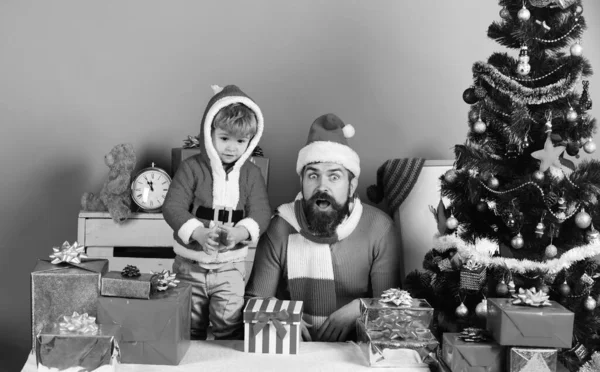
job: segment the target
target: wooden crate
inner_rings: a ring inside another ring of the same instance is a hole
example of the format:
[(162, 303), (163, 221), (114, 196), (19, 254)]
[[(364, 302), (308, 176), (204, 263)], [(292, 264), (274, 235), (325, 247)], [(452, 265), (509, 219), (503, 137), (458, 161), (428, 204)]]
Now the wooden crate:
[[(90, 212), (80, 211), (78, 221), (78, 244), (85, 246), (88, 257), (93, 258), (104, 258), (109, 260), (109, 270), (120, 271), (128, 264), (136, 265), (142, 272), (147, 273), (154, 271), (171, 270), (174, 256), (172, 249), (173, 245), (173, 232), (169, 225), (165, 222), (162, 213), (134, 213), (124, 224), (116, 224), (107, 212)], [(250, 275), (255, 252), (255, 248), (250, 248), (246, 260), (246, 277)], [(165, 252), (171, 258), (165, 258)], [(126, 255), (122, 256), (124, 250)], [(128, 251), (131, 255), (127, 255)]]

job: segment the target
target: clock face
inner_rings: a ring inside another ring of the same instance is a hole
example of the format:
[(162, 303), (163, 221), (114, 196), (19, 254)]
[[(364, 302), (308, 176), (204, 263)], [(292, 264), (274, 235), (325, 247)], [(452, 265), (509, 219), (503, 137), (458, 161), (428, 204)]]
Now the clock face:
[(132, 197), (135, 203), (141, 208), (145, 210), (157, 210), (161, 208), (164, 202), (171, 180), (169, 176), (163, 171), (159, 169), (149, 169), (143, 171), (137, 176), (132, 184)]

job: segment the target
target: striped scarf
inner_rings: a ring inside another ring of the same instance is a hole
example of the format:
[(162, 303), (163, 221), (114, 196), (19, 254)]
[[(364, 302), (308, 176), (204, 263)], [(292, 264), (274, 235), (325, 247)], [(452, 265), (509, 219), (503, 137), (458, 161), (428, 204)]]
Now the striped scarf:
[(342, 240), (349, 236), (355, 229), (362, 215), (362, 205), (359, 199), (355, 199), (350, 215), (336, 228), (336, 233), (331, 237), (317, 237), (308, 232), (308, 226), (302, 205), (302, 194), (300, 193), (294, 202), (282, 205), (277, 210), (278, 215), (287, 221), (296, 231), (288, 236), (287, 261), (287, 276), (291, 300), (304, 300), (304, 320), (313, 325), (310, 333), (315, 333), (331, 313), (337, 310), (337, 302), (334, 273), (330, 245)]

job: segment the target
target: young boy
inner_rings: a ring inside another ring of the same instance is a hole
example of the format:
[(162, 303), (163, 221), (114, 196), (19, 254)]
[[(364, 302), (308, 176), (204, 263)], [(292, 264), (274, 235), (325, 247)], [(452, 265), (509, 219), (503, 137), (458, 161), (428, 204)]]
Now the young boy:
[(166, 221), (174, 231), (176, 257), (173, 266), (173, 271), (180, 280), (188, 282), (193, 286), (191, 334), (193, 339), (204, 339), (210, 321), (215, 339), (242, 339), (242, 312), (244, 290), (245, 262), (249, 243), (255, 243), (268, 226), (271, 215), (265, 181), (259, 168), (248, 160), (262, 135), (264, 126), (262, 113), (258, 105), (236, 86), (230, 85), (223, 88), (214, 85), (215, 94), (208, 103), (201, 124), (201, 153), (185, 160), (177, 170), (165, 199), (162, 211)]

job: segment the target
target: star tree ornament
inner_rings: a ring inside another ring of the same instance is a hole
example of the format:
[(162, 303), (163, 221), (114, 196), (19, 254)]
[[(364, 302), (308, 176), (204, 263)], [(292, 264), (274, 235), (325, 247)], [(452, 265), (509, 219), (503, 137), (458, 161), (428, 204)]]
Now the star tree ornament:
[(551, 139), (550, 135), (547, 135), (543, 150), (539, 150), (531, 153), (531, 156), (536, 159), (540, 160), (539, 171), (544, 172), (552, 166), (559, 168), (562, 166), (559, 160), (559, 156), (565, 151), (566, 147), (564, 146), (554, 146)]

